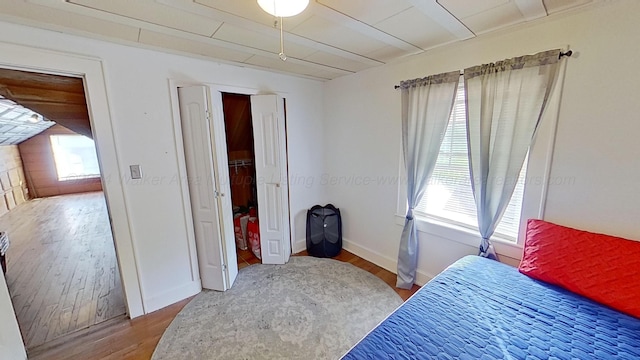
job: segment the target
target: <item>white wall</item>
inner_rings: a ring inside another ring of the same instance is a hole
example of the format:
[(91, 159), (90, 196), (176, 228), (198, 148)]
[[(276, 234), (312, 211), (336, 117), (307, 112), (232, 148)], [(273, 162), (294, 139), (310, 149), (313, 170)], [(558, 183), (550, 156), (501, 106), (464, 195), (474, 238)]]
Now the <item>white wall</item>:
[[(640, 228), (637, 220), (640, 216), (640, 192), (634, 190), (640, 183), (640, 167), (636, 166), (640, 153), (638, 136), (640, 132), (638, 90), (640, 74), (637, 70), (640, 47), (637, 41), (640, 1), (624, 0), (596, 6), (576, 13), (560, 15), (470, 40), (409, 58), (403, 61), (325, 82), (325, 174), (341, 183), (327, 186), (327, 200), (340, 207), (343, 215), (345, 247), (394, 271), (401, 229), (396, 223), (396, 204), (398, 188), (395, 184), (346, 184), (347, 179), (393, 178), (398, 175), (400, 156), (400, 94), (392, 88), (400, 81), (464, 68), (470, 66), (569, 45), (577, 54), (567, 60), (566, 78), (559, 116), (557, 136), (550, 177), (556, 181), (550, 184), (545, 210), (545, 219), (569, 226), (636, 239), (640, 239)], [(426, 280), (460, 257), (478, 252), (476, 247), (439, 236), (420, 233), (419, 279)]]
[(0, 353), (3, 359), (26, 359), (27, 355), (25, 351), (24, 345), (16, 319), (13, 306), (4, 275), (5, 274), (0, 274)]
[[(178, 173), (178, 150), (175, 145), (169, 81), (220, 84), (259, 90), (263, 92), (278, 92), (287, 98), (289, 153), (289, 172), (297, 177), (308, 178), (318, 177), (323, 159), (322, 151), (316, 150), (322, 146), (323, 93), (322, 83), (273, 73), (125, 46), (49, 31), (0, 22), (0, 41), (90, 56), (103, 60), (107, 90), (116, 147), (122, 173), (127, 174), (129, 164), (140, 164), (144, 175), (141, 181), (122, 180), (108, 173), (103, 174), (108, 181), (122, 181), (124, 190), (145, 311), (153, 311), (192, 294), (193, 288), (187, 233), (188, 224), (184, 215), (180, 184), (176, 177)], [(302, 183), (293, 182), (290, 186), (291, 212), (297, 216), (292, 229), (293, 239), (303, 239), (305, 230), (300, 214), (324, 197), (322, 187), (307, 187)]]

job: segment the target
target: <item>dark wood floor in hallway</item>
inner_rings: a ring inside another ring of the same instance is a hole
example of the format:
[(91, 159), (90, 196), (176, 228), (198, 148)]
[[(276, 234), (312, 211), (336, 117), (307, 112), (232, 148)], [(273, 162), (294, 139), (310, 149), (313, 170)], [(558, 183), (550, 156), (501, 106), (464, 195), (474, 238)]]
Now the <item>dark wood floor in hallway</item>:
[(59, 337), (121, 315), (126, 311), (105, 200), (102, 192), (84, 193), (31, 200), (0, 218), (0, 230), (7, 232), (11, 243), (7, 256), (7, 269), (6, 278), (14, 307), (25, 343), (28, 349), (36, 347)]

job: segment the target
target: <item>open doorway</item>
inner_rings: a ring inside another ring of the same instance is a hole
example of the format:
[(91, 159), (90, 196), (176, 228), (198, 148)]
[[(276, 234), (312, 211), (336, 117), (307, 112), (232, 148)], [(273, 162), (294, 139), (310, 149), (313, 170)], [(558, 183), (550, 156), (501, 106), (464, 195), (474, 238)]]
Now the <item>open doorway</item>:
[(0, 142), (0, 152), (4, 159), (12, 159), (2, 163), (7, 169), (0, 169), (0, 184), (3, 194), (0, 200), (0, 229), (10, 239), (10, 247), (5, 251), (6, 267), (5, 276), (23, 339), (28, 350), (62, 336), (123, 315), (126, 310), (107, 206), (102, 189), (101, 176), (90, 124), (83, 81), (79, 78), (6, 69), (0, 69)]
[(261, 262), (261, 253), (259, 235), (258, 201), (255, 162), (254, 138), (251, 113), (251, 99), (250, 95), (228, 93), (222, 92), (222, 99), (225, 127), (231, 196), (234, 218), (234, 228), (238, 269)]

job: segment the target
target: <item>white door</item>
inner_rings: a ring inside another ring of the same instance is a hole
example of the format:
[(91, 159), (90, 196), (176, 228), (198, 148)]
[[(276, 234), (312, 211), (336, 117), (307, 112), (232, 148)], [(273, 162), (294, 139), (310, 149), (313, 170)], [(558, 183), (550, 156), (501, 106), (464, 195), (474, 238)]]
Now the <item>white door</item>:
[(224, 119), (222, 96), (222, 92), (216, 91), (211, 96), (211, 115), (210, 119), (211, 128), (213, 132), (212, 136), (214, 145), (213, 149), (216, 174), (216, 185), (220, 192), (218, 200), (222, 223), (223, 245), (224, 251), (227, 261), (225, 262), (229, 280), (229, 288), (234, 283), (238, 273), (238, 269), (233, 216), (233, 207), (232, 202), (228, 161), (228, 156), (226, 140), (226, 131)]
[(0, 358), (5, 359), (26, 359), (27, 357), (10, 296), (8, 290), (4, 276), (0, 272)]
[(288, 200), (288, 189), (287, 172), (284, 104), (283, 99), (275, 95), (253, 95), (251, 99), (252, 119), (254, 134), (255, 162), (257, 186), (259, 224), (260, 229), (262, 264), (283, 264), (288, 261), (291, 253)]
[(234, 244), (232, 220), (230, 225), (225, 223), (221, 209), (225, 199), (229, 197), (229, 190), (220, 188), (218, 178), (219, 160), (216, 156), (216, 141), (218, 137), (213, 134), (218, 130), (213, 126), (214, 116), (218, 116), (218, 112), (210, 106), (209, 88), (205, 86), (191, 86), (178, 89), (183, 140), (185, 153), (188, 181), (200, 275), (203, 288), (223, 291), (229, 289), (237, 276), (237, 264), (235, 247), (229, 247), (229, 243)]

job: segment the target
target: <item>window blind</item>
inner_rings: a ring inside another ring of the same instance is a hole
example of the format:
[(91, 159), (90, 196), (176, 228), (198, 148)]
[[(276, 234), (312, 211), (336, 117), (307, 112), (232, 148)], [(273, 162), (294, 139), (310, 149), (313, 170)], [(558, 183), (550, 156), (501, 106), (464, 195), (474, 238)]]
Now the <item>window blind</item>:
[[(447, 222), (477, 230), (477, 222), (476, 207), (472, 191), (469, 169), (467, 146), (466, 111), (465, 106), (464, 80), (461, 76), (453, 109), (448, 126), (445, 133), (436, 164), (425, 194), (415, 210), (417, 213), (429, 216), (441, 221)], [(516, 242), (518, 234), (526, 174), (526, 160), (525, 162), (511, 200), (495, 233), (501, 237)]]

